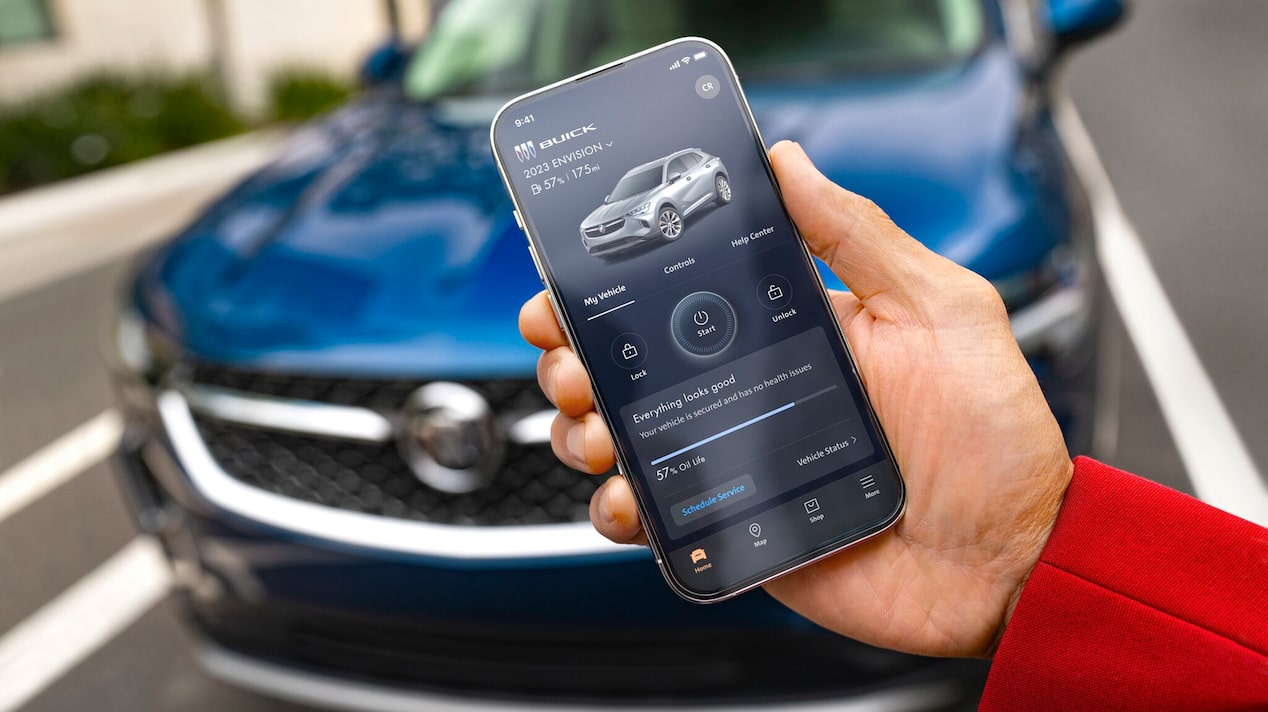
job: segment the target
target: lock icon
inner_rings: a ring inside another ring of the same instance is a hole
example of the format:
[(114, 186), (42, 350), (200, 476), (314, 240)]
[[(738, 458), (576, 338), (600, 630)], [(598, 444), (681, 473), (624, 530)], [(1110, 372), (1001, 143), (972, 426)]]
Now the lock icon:
[(621, 352), (624, 359), (629, 360), (636, 358), (638, 355), (638, 351), (636, 347), (630, 343), (626, 343), (623, 347)]
[(768, 289), (767, 292), (768, 299), (773, 302), (780, 300), (784, 294), (782, 288), (775, 284), (771, 284)]

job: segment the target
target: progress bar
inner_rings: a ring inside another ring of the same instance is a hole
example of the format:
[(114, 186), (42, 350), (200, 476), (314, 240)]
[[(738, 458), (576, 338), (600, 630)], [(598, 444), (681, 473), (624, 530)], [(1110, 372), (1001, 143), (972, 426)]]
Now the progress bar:
[(728, 435), (794, 407), (797, 402), (791, 402), (784, 405), (701, 440), (652, 461), (653, 466), (691, 450), (702, 445), (706, 444)]
[(650, 462), (653, 466), (698, 447), (721, 438), (787, 410), (797, 405), (832, 391), (838, 387), (834, 384), (746, 421), (670, 453)]

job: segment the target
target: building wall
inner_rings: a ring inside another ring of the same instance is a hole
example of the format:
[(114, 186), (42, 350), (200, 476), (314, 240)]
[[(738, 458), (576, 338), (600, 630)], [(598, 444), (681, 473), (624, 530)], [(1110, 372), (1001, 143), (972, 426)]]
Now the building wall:
[[(277, 69), (297, 66), (319, 68), (347, 78), (353, 77), (366, 54), (389, 35), (389, 21), (383, 0), (45, 0), (58, 32), (51, 41), (0, 46), (0, 103), (60, 86), (97, 69), (190, 71), (209, 67), (214, 57), (221, 57), (220, 67), (232, 100), (242, 110), (255, 113), (265, 106), (268, 78)], [(428, 0), (396, 0), (403, 38), (420, 38), (426, 26)], [(224, 33), (216, 33), (217, 17), (222, 19)]]
[(203, 0), (46, 0), (57, 35), (51, 40), (4, 46), (0, 50), (0, 100), (9, 100), (63, 84), (98, 66), (134, 69), (152, 66), (175, 70), (193, 69), (204, 64), (208, 55), (209, 38), (205, 30)]

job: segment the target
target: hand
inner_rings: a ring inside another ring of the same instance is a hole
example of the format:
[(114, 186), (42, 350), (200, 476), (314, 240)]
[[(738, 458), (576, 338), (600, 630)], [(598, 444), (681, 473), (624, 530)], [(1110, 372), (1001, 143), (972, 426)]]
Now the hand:
[[(809, 245), (853, 291), (832, 293), (834, 309), (857, 359), (860, 373), (907, 483), (908, 502), (905, 517), (886, 533), (769, 583), (765, 590), (789, 607), (826, 628), (867, 643), (923, 655), (990, 656), (1049, 535), (1073, 469), (1058, 426), (1033, 375), (1014, 340), (1003, 304), (988, 281), (932, 252), (902, 231), (874, 204), (827, 181), (797, 145), (783, 141), (771, 150), (771, 159), (791, 215)], [(542, 389), (561, 411), (551, 432), (555, 453), (571, 467), (591, 472), (605, 472), (615, 462), (611, 437), (594, 409), (588, 376), (568, 346), (543, 293), (526, 303), (519, 319), (525, 339), (545, 350), (537, 370)], [(646, 543), (628, 483), (614, 476), (591, 499), (591, 520), (600, 532), (616, 542)]]

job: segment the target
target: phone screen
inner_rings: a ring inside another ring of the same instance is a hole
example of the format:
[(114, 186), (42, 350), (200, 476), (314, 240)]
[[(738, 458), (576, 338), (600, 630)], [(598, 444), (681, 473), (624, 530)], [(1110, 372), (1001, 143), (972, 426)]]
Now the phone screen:
[(556, 307), (592, 379), (598, 405), (618, 444), (618, 459), (633, 485), (662, 568), (676, 590), (694, 601), (722, 598), (888, 527), (901, 515), (903, 485), (870, 409), (814, 267), (779, 197), (766, 154), (729, 63), (716, 46), (700, 40), (680, 40), (512, 102), (494, 119), (494, 148)]

